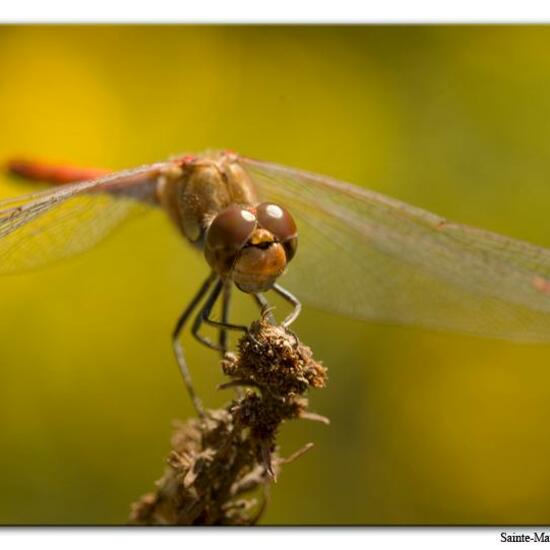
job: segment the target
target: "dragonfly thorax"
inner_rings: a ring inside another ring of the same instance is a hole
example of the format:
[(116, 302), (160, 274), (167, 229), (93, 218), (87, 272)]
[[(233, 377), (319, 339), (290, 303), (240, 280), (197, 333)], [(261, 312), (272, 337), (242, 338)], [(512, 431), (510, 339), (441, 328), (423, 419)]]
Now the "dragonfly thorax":
[(186, 157), (174, 162), (174, 170), (164, 173), (159, 179), (158, 196), (162, 205), (187, 239), (193, 244), (202, 247), (206, 230), (215, 216), (232, 204), (251, 206), (259, 203), (256, 190), (249, 176), (239, 163), (235, 155), (224, 153), (216, 153), (197, 157)]

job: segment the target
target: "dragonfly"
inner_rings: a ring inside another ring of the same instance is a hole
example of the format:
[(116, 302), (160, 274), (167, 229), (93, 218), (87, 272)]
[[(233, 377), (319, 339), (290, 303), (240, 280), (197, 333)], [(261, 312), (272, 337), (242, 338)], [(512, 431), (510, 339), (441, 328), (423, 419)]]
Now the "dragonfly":
[[(172, 333), (172, 345), (184, 381), (196, 411), (204, 416), (203, 406), (193, 387), (180, 339), (184, 327), (194, 314), (191, 332), (202, 343), (225, 354), (228, 346), (228, 330), (247, 330), (229, 321), (230, 299), (234, 288), (251, 295), (263, 312), (270, 311), (265, 292), (272, 290), (293, 305), (291, 313), (280, 323), (287, 328), (299, 316), (302, 302), (338, 314), (375, 322), (416, 326), (516, 341), (543, 342), (550, 341), (550, 249), (458, 223), (368, 189), (333, 178), (243, 156), (230, 151), (210, 151), (194, 155), (179, 155), (168, 160), (118, 172), (74, 167), (17, 159), (7, 165), (11, 173), (28, 180), (57, 184), (43, 191), (0, 201), (0, 274), (19, 272), (84, 251), (99, 242), (124, 220), (154, 208), (161, 208), (189, 244), (203, 252), (210, 273), (181, 314)], [(219, 330), (217, 343), (203, 336), (199, 330), (205, 323)], [(221, 300), (221, 320), (212, 319), (212, 310)]]

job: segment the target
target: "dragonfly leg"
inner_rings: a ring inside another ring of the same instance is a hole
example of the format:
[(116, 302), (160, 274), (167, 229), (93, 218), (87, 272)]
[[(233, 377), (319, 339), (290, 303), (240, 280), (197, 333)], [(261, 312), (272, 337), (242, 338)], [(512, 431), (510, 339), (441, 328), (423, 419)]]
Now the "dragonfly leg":
[(276, 322), (275, 318), (272, 312), (273, 308), (263, 294), (259, 293), (256, 293), (252, 295), (254, 299), (261, 311), (262, 316), (266, 316), (269, 323), (273, 324), (277, 323)]
[(216, 278), (212, 273), (203, 283), (193, 298), (183, 312), (177, 322), (172, 334), (172, 343), (175, 356), (178, 363), (181, 374), (192, 402), (196, 411), (200, 417), (205, 417), (205, 412), (200, 399), (194, 389), (181, 342), (179, 341), (181, 333), (187, 320), (209, 289)]
[(194, 320), (191, 331), (193, 336), (204, 345), (217, 351), (222, 351), (219, 345), (213, 342), (207, 337), (200, 334), (199, 330), (205, 318), (207, 318), (219, 297), (223, 288), (223, 282), (219, 279), (206, 300), (201, 310), (199, 311)]
[(200, 328), (203, 323), (222, 329), (237, 330), (247, 332), (248, 328), (242, 325), (237, 325), (225, 322), (217, 321), (210, 319), (211, 312), (224, 287), (224, 282), (220, 280), (218, 282), (207, 299), (202, 309), (196, 317), (192, 329), (192, 335), (209, 348), (222, 352), (223, 350), (220, 344), (217, 344), (213, 342), (208, 338), (199, 333)]
[[(231, 284), (227, 283), (224, 286), (222, 294), (222, 323), (228, 323), (231, 301), (231, 294), (232, 288)], [(226, 354), (228, 347), (228, 332), (226, 327), (221, 327), (219, 334), (219, 344), (222, 357)]]
[(301, 311), (302, 306), (300, 301), (290, 292), (279, 285), (275, 283), (272, 288), (278, 294), (288, 302), (292, 304), (294, 308), (292, 312), (284, 319), (281, 325), (286, 328), (290, 326), (296, 319), (299, 315)]

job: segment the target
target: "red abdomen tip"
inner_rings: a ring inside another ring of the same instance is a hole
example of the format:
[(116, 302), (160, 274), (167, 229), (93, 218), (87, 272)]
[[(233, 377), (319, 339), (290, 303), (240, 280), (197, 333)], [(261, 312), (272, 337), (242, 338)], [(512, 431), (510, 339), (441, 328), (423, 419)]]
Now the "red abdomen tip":
[(110, 173), (106, 170), (91, 168), (81, 168), (63, 165), (55, 165), (37, 161), (31, 161), (23, 159), (13, 159), (7, 163), (7, 169), (10, 173), (28, 180), (60, 185), (97, 178)]

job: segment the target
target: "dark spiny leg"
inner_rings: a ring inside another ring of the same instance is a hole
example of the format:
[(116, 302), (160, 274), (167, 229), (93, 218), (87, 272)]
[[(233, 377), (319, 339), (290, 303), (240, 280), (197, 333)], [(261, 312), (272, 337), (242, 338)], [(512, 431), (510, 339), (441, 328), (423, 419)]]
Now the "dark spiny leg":
[(277, 284), (274, 284), (272, 289), (287, 301), (291, 303), (294, 307), (293, 311), (285, 318), (281, 325), (286, 328), (292, 324), (296, 319), (299, 315), (301, 311), (301, 302), (291, 293)]
[(213, 273), (204, 282), (198, 291), (179, 318), (173, 331), (172, 336), (172, 345), (180, 370), (182, 376), (193, 404), (200, 417), (204, 417), (205, 413), (202, 404), (193, 387), (191, 377), (185, 358), (182, 345), (179, 340), (180, 335), (187, 320), (209, 289), (216, 277)]
[[(228, 323), (231, 301), (231, 295), (232, 287), (230, 281), (224, 285), (222, 296), (222, 323), (226, 324)], [(220, 350), (223, 357), (226, 354), (228, 346), (228, 333), (226, 327), (221, 327), (219, 333), (219, 342)]]
[[(229, 316), (231, 301), (231, 293), (233, 289), (232, 282), (228, 281), (224, 286), (222, 296), (222, 315), (221, 322), (225, 325), (229, 325)], [(228, 330), (227, 326), (219, 327), (219, 343), (222, 357), (224, 357), (228, 350)], [(243, 394), (243, 387), (236, 387), (235, 390), (238, 398), (242, 398)]]
[(237, 330), (247, 332), (248, 328), (243, 325), (238, 325), (212, 320), (209, 316), (222, 290), (224, 283), (220, 279), (209, 296), (202, 309), (195, 318), (192, 329), (192, 334), (203, 344), (210, 348), (221, 352), (222, 348), (217, 344), (213, 342), (208, 338), (198, 333), (203, 322), (211, 326), (222, 329)]
[(194, 320), (191, 331), (193, 336), (203, 344), (212, 349), (219, 351), (221, 351), (220, 346), (198, 332), (204, 320), (208, 317), (220, 295), (223, 288), (223, 280), (218, 280), (205, 302), (202, 308), (198, 313)]
[(267, 317), (268, 322), (272, 324), (276, 324), (275, 318), (272, 312), (272, 307), (264, 296), (265, 295), (256, 292), (253, 296), (255, 300), (261, 311), (262, 316)]

